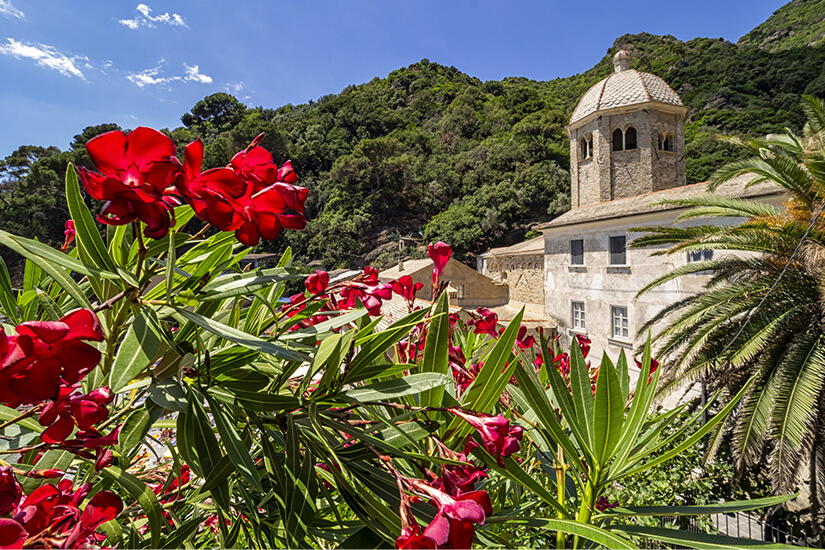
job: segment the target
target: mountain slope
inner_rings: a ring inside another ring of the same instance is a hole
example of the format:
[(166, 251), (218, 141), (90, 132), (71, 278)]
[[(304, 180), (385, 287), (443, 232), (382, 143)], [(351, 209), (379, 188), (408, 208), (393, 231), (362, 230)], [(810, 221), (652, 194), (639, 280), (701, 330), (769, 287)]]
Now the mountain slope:
[[(248, 108), (226, 93), (208, 96), (182, 117), (184, 125), (169, 132), (180, 148), (199, 135), (206, 144), (204, 167), (226, 165), (232, 153), (246, 146), (259, 133), (266, 132), (264, 143), (279, 163), (291, 158), (302, 183), (310, 189), (306, 231), (288, 232), (262, 247), (273, 252), (292, 245), (299, 259), (329, 268), (373, 263), (384, 266), (413, 251), (398, 251), (401, 235), (450, 242), (459, 256), (471, 260), (472, 254), (520, 239), (531, 225), (548, 220), (569, 208), (569, 145), (564, 128), (575, 105), (587, 89), (613, 71), (612, 54), (622, 47), (634, 55), (632, 67), (659, 75), (679, 93), (690, 111), (686, 127), (686, 157), (688, 184), (706, 180), (715, 169), (743, 153), (717, 138), (722, 135), (762, 135), (788, 128), (799, 131), (804, 118), (798, 103), (801, 93), (825, 96), (825, 46), (795, 46), (790, 39), (800, 34), (795, 31), (764, 49), (744, 39), (738, 45), (719, 39), (698, 38), (686, 42), (644, 33), (619, 37), (602, 60), (582, 74), (542, 82), (519, 78), (483, 82), (460, 71), (425, 60), (304, 105)], [(0, 228), (10, 228), (48, 241), (62, 243), (62, 219), (50, 225), (33, 223), (48, 205), (31, 202), (32, 189), (50, 189), (49, 204), (60, 204), (62, 168), (68, 163), (89, 163), (81, 147), (85, 140), (112, 126), (86, 128), (68, 152), (45, 150), (34, 156), (21, 149), (0, 169)], [(812, 21), (825, 17), (825, 1), (805, 1), (786, 5), (761, 27), (774, 28), (781, 14), (799, 28), (798, 19), (803, 15)]]
[(748, 45), (755, 46), (772, 51), (802, 47), (820, 46), (825, 42), (825, 0), (794, 0), (778, 10), (767, 20), (742, 37), (738, 42), (739, 45)]

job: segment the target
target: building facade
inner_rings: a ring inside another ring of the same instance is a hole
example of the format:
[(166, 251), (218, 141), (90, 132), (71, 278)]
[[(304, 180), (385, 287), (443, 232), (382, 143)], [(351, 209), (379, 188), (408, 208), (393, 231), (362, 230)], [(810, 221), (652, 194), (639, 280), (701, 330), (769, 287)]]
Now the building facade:
[[(668, 306), (704, 288), (711, 274), (700, 273), (678, 278), (639, 296), (639, 292), (654, 280), (687, 263), (712, 258), (713, 251), (663, 255), (663, 248), (631, 249), (627, 245), (640, 234), (638, 228), (676, 224), (686, 208), (664, 202), (707, 194), (705, 184), (686, 185), (684, 126), (687, 110), (676, 92), (657, 76), (630, 69), (631, 57), (623, 50), (614, 55), (615, 72), (589, 89), (574, 110), (567, 128), (570, 144), (572, 210), (535, 228), (543, 233), (540, 247), (526, 243), (487, 252), (479, 260), (479, 269), (495, 279), (498, 270), (500, 279), (510, 285), (517, 270), (519, 249), (542, 248), (542, 295), (545, 315), (557, 322), (557, 331), (567, 345), (574, 334), (585, 334), (592, 340), (592, 355), (598, 358), (603, 351), (615, 359), (623, 348), (631, 353), (642, 345), (647, 335), (639, 332), (646, 322)], [(749, 186), (750, 177), (740, 177), (719, 187), (715, 193), (731, 197), (754, 199), (779, 205), (783, 197), (779, 189), (768, 182)], [(742, 219), (730, 218), (718, 223), (739, 224)], [(699, 225), (701, 219), (682, 223)]]

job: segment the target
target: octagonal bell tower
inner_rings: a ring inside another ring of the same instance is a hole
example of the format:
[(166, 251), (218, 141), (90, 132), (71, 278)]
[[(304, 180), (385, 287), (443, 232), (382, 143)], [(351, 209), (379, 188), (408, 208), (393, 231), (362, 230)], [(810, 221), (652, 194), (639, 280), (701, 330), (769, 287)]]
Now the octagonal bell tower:
[(566, 128), (570, 142), (571, 180), (571, 199), (573, 208), (686, 185), (685, 164), (684, 122), (688, 111), (675, 91), (659, 77), (630, 68), (631, 55), (623, 49), (614, 55), (615, 72), (589, 89), (578, 103)]

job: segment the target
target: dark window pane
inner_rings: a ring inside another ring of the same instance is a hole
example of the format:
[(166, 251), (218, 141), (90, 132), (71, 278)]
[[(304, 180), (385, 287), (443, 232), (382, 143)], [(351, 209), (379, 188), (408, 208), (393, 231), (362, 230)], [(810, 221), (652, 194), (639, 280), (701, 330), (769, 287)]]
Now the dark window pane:
[(705, 261), (709, 261), (713, 259), (713, 250), (698, 250), (694, 251), (690, 251), (688, 254), (688, 260), (690, 263), (695, 262)]
[(637, 149), (637, 134), (635, 128), (629, 127), (625, 133), (625, 149)]
[(579, 239), (579, 240), (570, 240), (571, 255), (571, 259), (570, 261), (571, 265), (583, 265), (583, 240)]
[(612, 135), (612, 151), (619, 151), (623, 150), (624, 146), (623, 139), (623, 134), (621, 129), (615, 129)]
[(626, 236), (611, 236), (609, 241), (610, 263), (612, 265), (626, 265), (626, 252), (625, 248), (626, 244)]

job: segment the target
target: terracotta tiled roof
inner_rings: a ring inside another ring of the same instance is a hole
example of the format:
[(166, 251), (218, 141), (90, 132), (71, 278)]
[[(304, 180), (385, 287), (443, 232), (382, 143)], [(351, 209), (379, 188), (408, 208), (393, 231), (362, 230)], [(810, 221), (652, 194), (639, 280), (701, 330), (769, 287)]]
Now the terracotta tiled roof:
[(645, 103), (652, 101), (677, 106), (684, 106), (677, 93), (664, 80), (653, 74), (640, 72), (633, 69), (628, 69), (620, 72), (616, 72), (596, 84), (585, 93), (574, 110), (570, 120), (571, 124), (576, 122), (597, 111), (630, 105)]
[[(653, 212), (683, 209), (683, 206), (671, 204), (659, 204), (663, 201), (675, 200), (695, 197), (709, 193), (707, 189), (707, 181), (627, 198), (604, 202), (575, 208), (549, 222), (539, 225), (534, 228), (539, 230), (571, 225), (587, 222), (617, 218)], [(725, 197), (755, 199), (783, 194), (783, 190), (773, 183), (765, 182), (746, 187), (747, 182), (752, 179), (753, 175), (744, 175), (733, 179), (720, 186), (713, 194)]]

